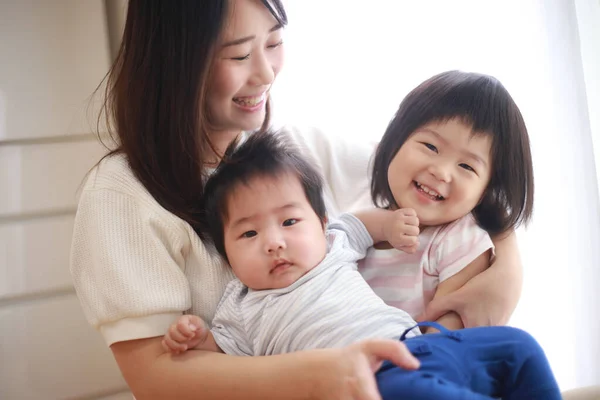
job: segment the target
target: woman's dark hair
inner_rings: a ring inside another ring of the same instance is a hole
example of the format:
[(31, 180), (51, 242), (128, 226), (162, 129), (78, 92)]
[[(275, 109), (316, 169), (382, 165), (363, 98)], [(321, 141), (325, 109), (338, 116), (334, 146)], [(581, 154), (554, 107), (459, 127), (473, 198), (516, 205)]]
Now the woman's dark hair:
[(534, 188), (533, 168), (528, 133), (522, 116), (516, 104), (508, 92), (496, 78), (486, 75), (456, 71), (448, 71), (430, 78), (411, 91), (401, 103), (397, 112), (389, 124), (376, 152), (373, 164), (371, 192), (374, 203), (378, 206), (386, 208), (396, 206), (388, 181), (388, 169), (391, 162), (406, 140), (419, 128), (431, 122), (445, 122), (457, 118), (471, 128), (474, 135), (491, 135), (492, 141), (491, 149), (492, 165), (491, 178), (481, 201), (473, 210), (473, 214), (479, 225), (492, 235), (508, 231), (530, 220), (533, 210)]
[(254, 178), (277, 178), (290, 173), (298, 178), (308, 201), (324, 226), (326, 219), (326, 209), (323, 197), (323, 179), (317, 171), (284, 136), (270, 132), (260, 132), (251, 135), (247, 140), (240, 145), (235, 140), (227, 149), (222, 161), (206, 183), (203, 207), (204, 211), (203, 230), (203, 236), (211, 240), (220, 254), (227, 260), (224, 244), (224, 225), (228, 217), (228, 200), (231, 194), (241, 185), (249, 185)]
[[(204, 193), (203, 174), (206, 155), (215, 150), (208, 137), (209, 121), (206, 103), (207, 89), (210, 85), (212, 65), (219, 40), (230, 12), (228, 0), (130, 0), (122, 42), (115, 60), (108, 74), (103, 110), (111, 137), (116, 145), (108, 155), (121, 153), (125, 155), (134, 174), (161, 206), (189, 223), (198, 231), (201, 211), (199, 207)], [(288, 22), (280, 0), (261, 0), (282, 27)], [(269, 126), (269, 102), (263, 127)]]

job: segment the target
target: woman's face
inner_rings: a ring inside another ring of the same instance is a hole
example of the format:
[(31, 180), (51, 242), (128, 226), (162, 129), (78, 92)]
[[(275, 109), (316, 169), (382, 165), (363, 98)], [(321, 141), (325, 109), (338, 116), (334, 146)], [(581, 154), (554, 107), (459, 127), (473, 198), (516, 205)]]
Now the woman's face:
[(207, 99), (212, 125), (220, 131), (230, 131), (236, 134), (243, 130), (251, 130), (259, 128), (265, 119), (266, 102), (272, 85), (283, 63), (282, 28), (275, 18), (259, 0), (230, 0), (230, 13), (222, 38), (217, 48), (216, 57)]

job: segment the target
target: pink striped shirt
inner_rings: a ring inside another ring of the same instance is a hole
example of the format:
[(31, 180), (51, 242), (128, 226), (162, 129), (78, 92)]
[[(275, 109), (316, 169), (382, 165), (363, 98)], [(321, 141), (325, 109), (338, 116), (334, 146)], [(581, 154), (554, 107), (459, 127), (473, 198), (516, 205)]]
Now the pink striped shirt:
[(413, 255), (394, 249), (380, 249), (370, 248), (365, 258), (359, 264), (359, 270), (371, 287), (387, 304), (401, 309), (407, 312), (414, 318), (423, 312), (427, 304), (432, 300), (438, 285), (460, 271), (488, 249), (494, 249), (491, 239), (487, 232), (478, 226), (471, 214), (444, 226), (426, 228), (419, 234), (419, 247)]

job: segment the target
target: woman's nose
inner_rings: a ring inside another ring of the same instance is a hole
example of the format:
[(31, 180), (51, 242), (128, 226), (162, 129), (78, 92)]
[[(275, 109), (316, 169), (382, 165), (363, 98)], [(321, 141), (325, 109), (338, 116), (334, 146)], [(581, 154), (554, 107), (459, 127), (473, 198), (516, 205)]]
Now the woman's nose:
[(256, 55), (253, 59), (253, 68), (252, 83), (257, 86), (268, 86), (274, 81), (275, 77), (275, 73), (274, 66), (272, 65), (270, 60), (264, 52), (256, 52)]

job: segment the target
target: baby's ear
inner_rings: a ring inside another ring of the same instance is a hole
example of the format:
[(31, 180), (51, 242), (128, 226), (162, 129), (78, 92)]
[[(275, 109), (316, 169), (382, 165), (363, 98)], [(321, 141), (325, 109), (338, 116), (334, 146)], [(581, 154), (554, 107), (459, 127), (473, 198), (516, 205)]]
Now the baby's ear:
[(326, 229), (328, 222), (328, 217), (326, 216), (325, 215), (322, 219), (322, 225), (324, 230)]

